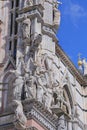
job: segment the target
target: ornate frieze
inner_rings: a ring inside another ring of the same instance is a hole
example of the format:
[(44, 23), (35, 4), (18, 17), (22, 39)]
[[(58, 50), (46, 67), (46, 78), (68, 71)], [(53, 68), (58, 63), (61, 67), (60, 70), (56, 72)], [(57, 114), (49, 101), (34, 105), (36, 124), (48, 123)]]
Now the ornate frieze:
[[(23, 101), (25, 102), (23, 103), (25, 107), (24, 108), (26, 112), (27, 116), (27, 119), (32, 119), (33, 118), (34, 119), (43, 126), (51, 130), (56, 130), (57, 117), (53, 116), (50, 112), (49, 114), (49, 110), (48, 112), (43, 105), (43, 104), (40, 103), (40, 102), (33, 100), (25, 100), (27, 101)], [(26, 104), (30, 104), (30, 106), (28, 105)], [(28, 111), (29, 109), (29, 113)]]
[(30, 128), (26, 128), (26, 130), (39, 130), (37, 128), (33, 127), (28, 127)]
[(50, 123), (48, 119), (45, 119), (45, 117), (43, 118), (39, 113), (34, 110), (31, 110), (31, 115), (33, 116), (46, 127), (51, 130), (56, 130), (56, 127), (52, 125), (54, 124), (51, 125), (51, 121)]

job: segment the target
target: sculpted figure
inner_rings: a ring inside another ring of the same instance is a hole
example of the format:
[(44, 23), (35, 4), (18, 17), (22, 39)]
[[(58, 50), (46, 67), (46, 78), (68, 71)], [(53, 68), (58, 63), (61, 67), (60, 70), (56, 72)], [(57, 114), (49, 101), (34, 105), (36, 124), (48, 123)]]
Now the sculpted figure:
[(27, 18), (23, 21), (22, 25), (23, 31), (23, 39), (29, 42), (30, 42), (30, 30), (31, 22), (29, 18)]
[(47, 70), (51, 71), (52, 69), (52, 63), (53, 61), (51, 57), (49, 57), (46, 53), (42, 55), (42, 60), (41, 61), (42, 67), (46, 69)]
[(84, 75), (87, 75), (87, 63), (85, 59), (83, 59), (82, 64), (83, 62), (84, 71)]
[(27, 119), (23, 111), (23, 107), (21, 101), (15, 100), (13, 100), (13, 105), (15, 109), (14, 111), (15, 113), (14, 122), (13, 122), (15, 126), (15, 128), (21, 130), (25, 130), (27, 121)]
[(41, 67), (46, 70), (48, 74), (47, 73), (48, 77), (49, 81), (48, 79), (50, 85), (49, 85), (52, 89), (52, 77), (53, 79), (52, 74), (53, 73), (52, 70), (53, 59), (46, 54), (43, 54), (41, 61)]
[(44, 103), (46, 108), (51, 112), (50, 108), (52, 104), (53, 98), (53, 93), (51, 88), (46, 88), (44, 95)]
[(35, 70), (36, 70), (36, 64), (34, 60), (34, 55), (33, 57), (34, 53), (33, 52), (29, 52), (29, 55), (26, 57), (28, 57), (26, 63), (26, 68), (25, 69), (26, 73), (27, 73), (31, 75), (33, 75)]
[(30, 75), (29, 77), (25, 77), (28, 79), (26, 79), (25, 88), (26, 94), (26, 98), (31, 98), (29, 99), (36, 98), (36, 78), (34, 76)]
[(33, 5), (33, 0), (25, 0), (24, 3), (24, 7), (31, 6)]
[(18, 75), (17, 77), (16, 75), (16, 79), (14, 85), (14, 92), (13, 90), (14, 99), (16, 99), (21, 100), (21, 96), (22, 90), (24, 84), (24, 80), (23, 77)]
[(41, 102), (43, 102), (43, 98), (46, 86), (46, 82), (45, 75), (43, 74), (38, 74), (38, 72), (36, 77), (37, 81), (37, 100)]
[(24, 73), (25, 65), (24, 60), (24, 56), (22, 54), (18, 59), (18, 63), (16, 67), (17, 69), (16, 70), (16, 74), (19, 75), (23, 75)]
[(53, 19), (53, 24), (56, 29), (58, 29), (58, 28), (60, 24), (60, 12), (57, 8), (57, 7), (59, 3), (55, 2), (54, 3), (53, 10), (54, 14)]

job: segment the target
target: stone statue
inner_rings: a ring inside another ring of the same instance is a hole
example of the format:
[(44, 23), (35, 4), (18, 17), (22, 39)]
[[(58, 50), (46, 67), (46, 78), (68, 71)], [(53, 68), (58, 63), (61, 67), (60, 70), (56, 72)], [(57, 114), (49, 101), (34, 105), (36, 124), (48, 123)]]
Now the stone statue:
[(47, 110), (51, 112), (51, 108), (50, 110), (52, 103), (53, 99), (53, 95), (52, 88), (48, 87), (50, 88), (46, 88), (44, 95), (44, 102), (45, 106), (47, 109)]
[(53, 63), (53, 59), (46, 54), (43, 54), (42, 56), (41, 63), (41, 67), (46, 70), (48, 74), (47, 73), (48, 77), (49, 81), (48, 79), (50, 85), (49, 85), (52, 89), (52, 80), (53, 82), (52, 78), (53, 80), (52, 74), (53, 72), (52, 67)]
[(25, 69), (26, 73), (28, 73), (30, 75), (34, 75), (37, 65), (37, 63), (35, 61), (35, 53), (32, 51), (27, 52), (30, 53), (26, 56), (27, 58), (26, 57), (27, 61), (26, 59)]
[(54, 13), (53, 18), (53, 24), (56, 29), (58, 29), (58, 28), (60, 24), (60, 11), (57, 9), (58, 3), (54, 3), (53, 10)]
[(26, 128), (27, 119), (23, 111), (23, 107), (21, 101), (15, 100), (13, 100), (13, 107), (15, 108), (14, 112), (15, 112), (14, 122), (13, 122), (15, 126), (15, 128), (21, 130), (25, 130)]
[(17, 101), (17, 99), (20, 100), (21, 100), (22, 89), (24, 84), (24, 78), (23, 77), (18, 75), (18, 77), (17, 75), (14, 83), (14, 92), (13, 90), (14, 99), (16, 99)]
[(31, 98), (29, 99), (36, 98), (36, 78), (34, 76), (30, 75), (29, 77), (26, 76), (25, 88), (26, 94), (26, 98)]
[(23, 40), (26, 40), (29, 44), (30, 40), (30, 32), (31, 22), (29, 18), (25, 18), (25, 19), (22, 24), (23, 32)]
[(85, 59), (83, 59), (82, 64), (83, 62), (84, 71), (84, 75), (87, 75), (87, 63)]
[[(50, 112), (50, 108), (52, 101), (53, 97), (52, 99), (52, 88), (49, 87), (48, 84), (45, 73), (43, 74), (41, 74), (37, 76), (37, 100), (41, 102), (42, 104), (43, 102), (45, 106)], [(47, 88), (47, 86), (48, 86), (48, 87)]]
[(33, 5), (33, 0), (24, 0), (24, 7), (31, 6)]
[(36, 34), (34, 37), (33, 41), (32, 39), (33, 47), (38, 47), (42, 40), (42, 35), (40, 34)]
[(48, 56), (49, 55), (45, 53), (45, 54), (42, 55), (42, 58), (41, 63), (44, 69), (45, 68), (47, 70), (51, 71), (52, 70), (52, 66), (53, 60), (52, 58)]
[(45, 92), (46, 84), (47, 84), (46, 79), (44, 74), (40, 74), (40, 72), (36, 74), (37, 86), (37, 100), (41, 102), (43, 102), (43, 97)]
[(17, 69), (16, 70), (16, 74), (19, 75), (23, 75), (25, 70), (25, 68), (24, 57), (21, 53), (21, 55), (18, 59), (18, 62), (16, 67)]

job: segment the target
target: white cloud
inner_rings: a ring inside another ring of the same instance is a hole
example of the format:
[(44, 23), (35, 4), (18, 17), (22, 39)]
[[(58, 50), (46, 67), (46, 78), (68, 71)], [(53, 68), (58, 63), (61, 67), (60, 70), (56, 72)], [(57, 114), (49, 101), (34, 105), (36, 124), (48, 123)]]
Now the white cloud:
[(87, 18), (87, 10), (84, 9), (81, 5), (77, 4), (71, 2), (71, 0), (66, 0), (66, 6), (64, 11), (64, 15), (66, 15), (71, 19), (72, 23), (76, 26), (78, 25), (79, 20), (83, 20), (86, 16)]

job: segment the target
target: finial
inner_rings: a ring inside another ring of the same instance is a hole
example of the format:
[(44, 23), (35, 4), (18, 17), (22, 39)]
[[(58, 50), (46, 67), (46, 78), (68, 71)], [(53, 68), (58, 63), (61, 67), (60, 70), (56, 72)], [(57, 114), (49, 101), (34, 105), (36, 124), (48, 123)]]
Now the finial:
[(81, 54), (80, 52), (78, 55), (78, 66), (82, 66)]

